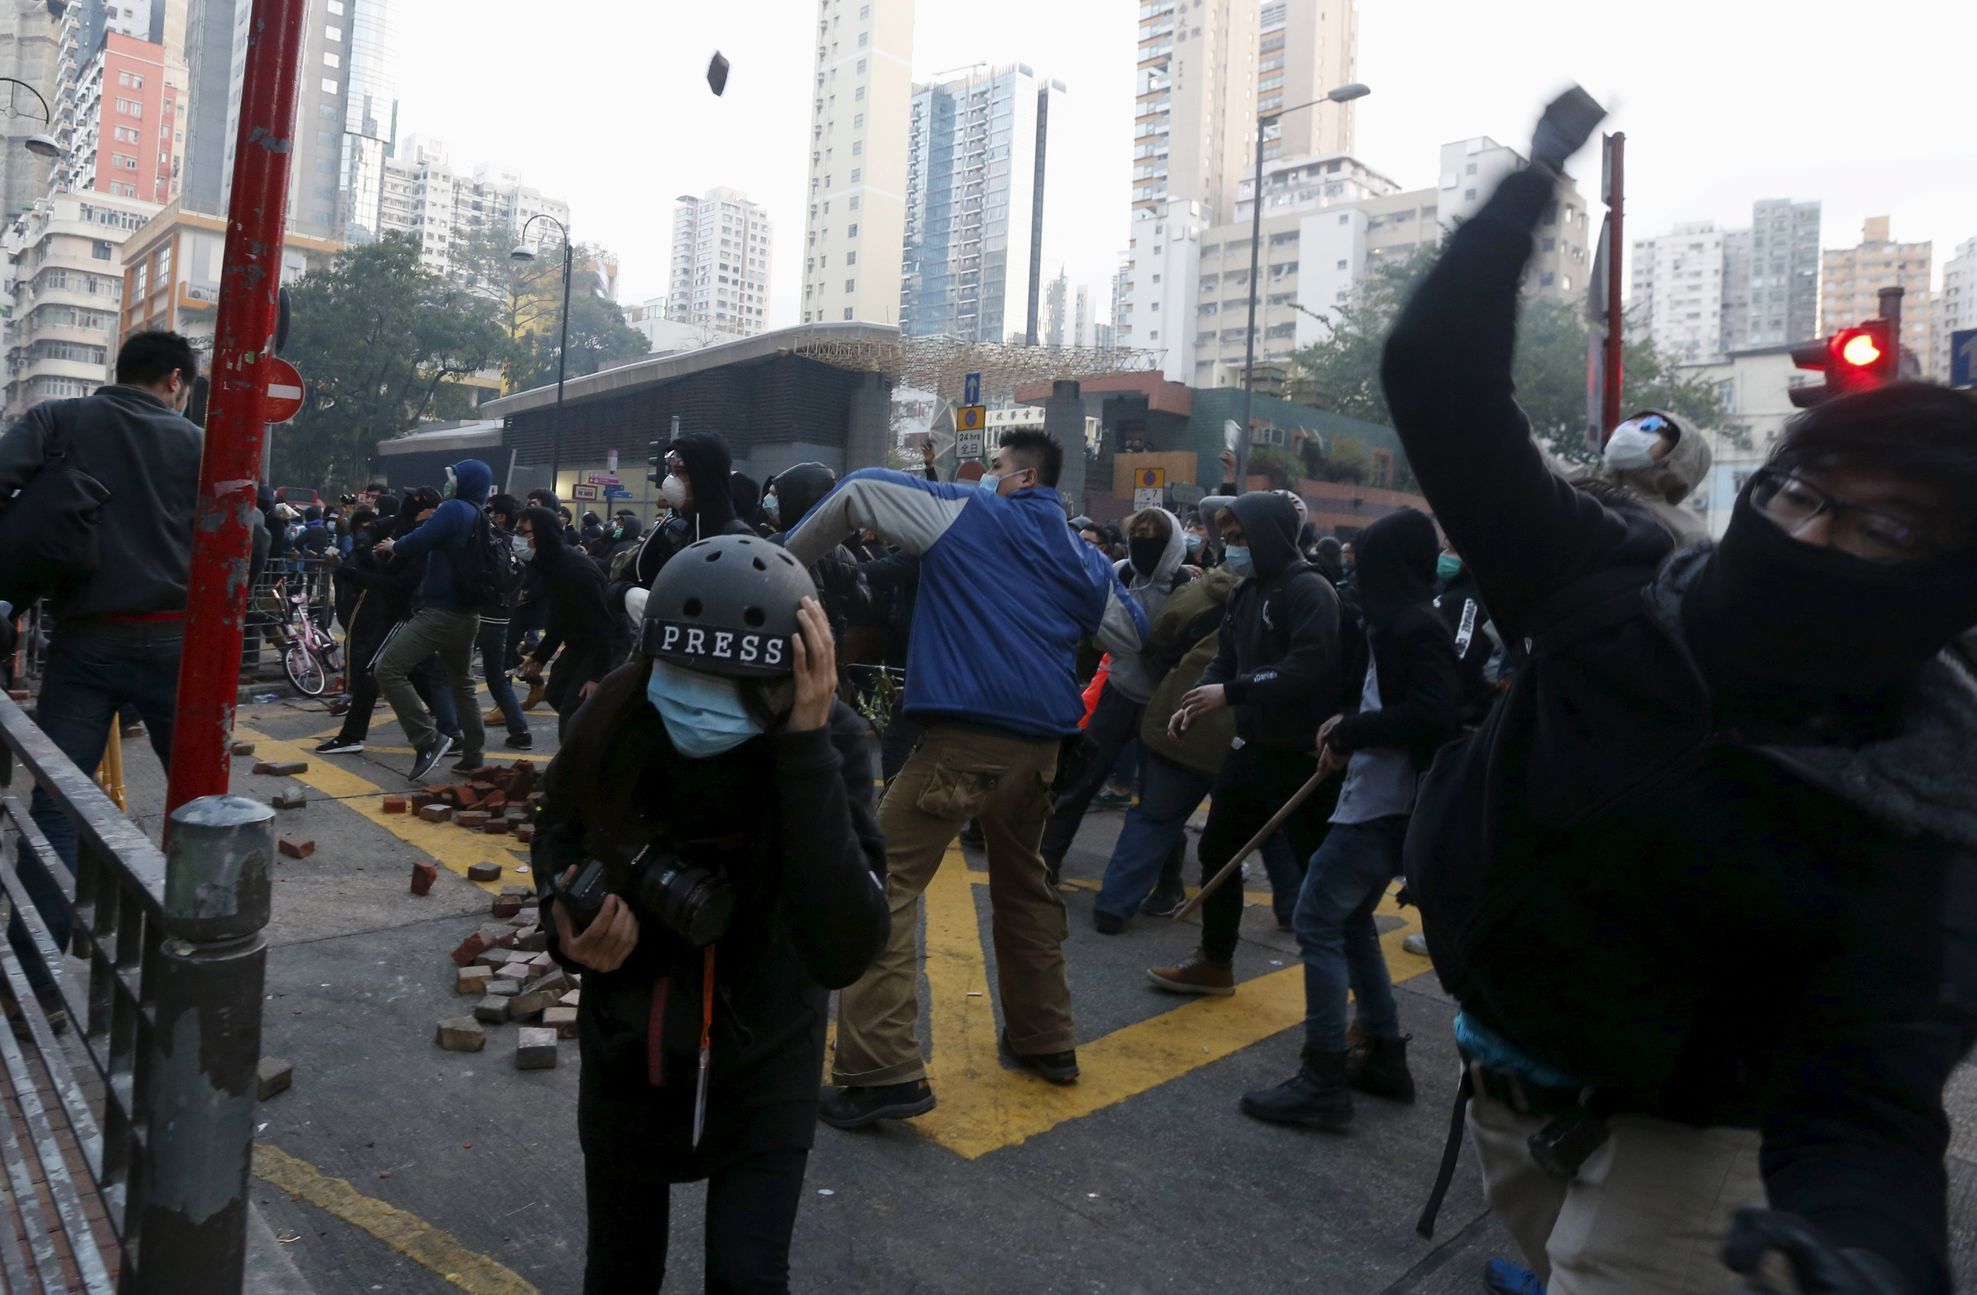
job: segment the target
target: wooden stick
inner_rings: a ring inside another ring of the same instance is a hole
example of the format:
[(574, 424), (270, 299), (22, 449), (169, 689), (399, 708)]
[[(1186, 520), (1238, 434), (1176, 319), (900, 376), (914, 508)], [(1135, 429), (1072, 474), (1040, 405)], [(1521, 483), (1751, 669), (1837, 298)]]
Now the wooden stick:
[(1333, 772), (1320, 768), (1273, 816), (1236, 855), (1231, 858), (1207, 883), (1174, 914), (1174, 920), (1185, 918), (1199, 908), (1206, 898), (1238, 871), (1243, 862), (1262, 845)]

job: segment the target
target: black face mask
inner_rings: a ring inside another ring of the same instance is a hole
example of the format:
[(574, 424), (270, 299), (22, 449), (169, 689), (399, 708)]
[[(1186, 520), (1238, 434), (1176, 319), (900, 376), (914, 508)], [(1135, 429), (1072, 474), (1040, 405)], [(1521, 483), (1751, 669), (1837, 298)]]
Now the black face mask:
[(1684, 632), (1706, 675), (1719, 690), (1777, 687), (1833, 693), (1873, 693), (1899, 685), (1977, 620), (1977, 582), (1969, 575), (1967, 555), (1953, 554), (1918, 563), (1886, 564), (1865, 561), (1839, 550), (1797, 541), (1752, 505), (1748, 487), (1736, 503), (1728, 530), (1683, 600)]
[(1165, 551), (1167, 544), (1165, 539), (1154, 537), (1134, 537), (1129, 540), (1129, 553), (1132, 566), (1143, 575), (1150, 577), (1154, 574)]

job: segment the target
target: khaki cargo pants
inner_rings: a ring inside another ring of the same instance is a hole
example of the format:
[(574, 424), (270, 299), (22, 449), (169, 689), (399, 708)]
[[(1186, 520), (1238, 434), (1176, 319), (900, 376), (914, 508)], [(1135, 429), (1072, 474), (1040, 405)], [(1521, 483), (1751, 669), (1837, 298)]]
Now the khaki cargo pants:
[(918, 1014), (918, 931), (922, 894), (966, 821), (978, 819), (985, 839), (999, 995), (1010, 1045), (1020, 1054), (1058, 1053), (1075, 1047), (1063, 943), (1068, 933), (1062, 901), (1049, 884), (1038, 846), (1050, 808), (1049, 787), (1057, 765), (1058, 741), (991, 734), (962, 726), (934, 724), (929, 728), (884, 797), (878, 817), (886, 842), (891, 930), (889, 944), (863, 977), (840, 993), (833, 1077), (838, 1085), (871, 1086), (908, 1082), (926, 1075), (916, 1029)]
[(1609, 1122), (1609, 1136), (1570, 1180), (1554, 1176), (1533, 1162), (1526, 1140), (1549, 1122), (1544, 1118), (1523, 1115), (1478, 1093), (1468, 1107), (1469, 1130), (1480, 1157), (1487, 1201), (1522, 1249), (1526, 1262), (1548, 1285), (1549, 1295), (1684, 1295), (1732, 1288), (1737, 1279), (1718, 1257), (1736, 1209), (1767, 1204), (1758, 1164), (1759, 1136), (1754, 1130), (1699, 1128), (1644, 1116), (1614, 1116)]

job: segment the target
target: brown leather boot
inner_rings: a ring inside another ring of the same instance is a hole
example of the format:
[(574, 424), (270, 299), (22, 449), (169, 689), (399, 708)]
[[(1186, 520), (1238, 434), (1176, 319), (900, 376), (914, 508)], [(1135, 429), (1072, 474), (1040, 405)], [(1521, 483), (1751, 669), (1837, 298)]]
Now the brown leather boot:
[(1156, 986), (1173, 993), (1200, 995), (1231, 996), (1236, 992), (1232, 963), (1213, 960), (1199, 949), (1185, 961), (1175, 966), (1148, 969), (1147, 975)]

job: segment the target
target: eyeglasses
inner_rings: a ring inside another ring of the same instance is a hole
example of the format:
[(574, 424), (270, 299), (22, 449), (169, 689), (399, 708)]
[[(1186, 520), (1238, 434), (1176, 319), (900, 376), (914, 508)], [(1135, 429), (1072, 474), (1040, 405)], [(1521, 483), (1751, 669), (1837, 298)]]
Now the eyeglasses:
[(1791, 533), (1823, 514), (1831, 517), (1832, 546), (1866, 561), (1890, 563), (1912, 561), (1929, 555), (1933, 547), (1921, 528), (1877, 509), (1846, 503), (1786, 470), (1763, 468), (1754, 475), (1750, 501), (1758, 511)]

